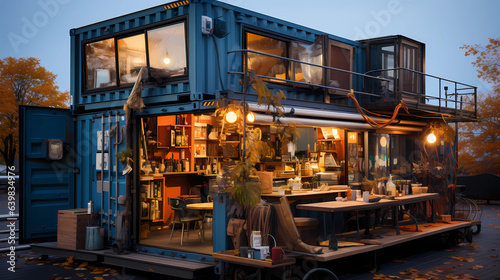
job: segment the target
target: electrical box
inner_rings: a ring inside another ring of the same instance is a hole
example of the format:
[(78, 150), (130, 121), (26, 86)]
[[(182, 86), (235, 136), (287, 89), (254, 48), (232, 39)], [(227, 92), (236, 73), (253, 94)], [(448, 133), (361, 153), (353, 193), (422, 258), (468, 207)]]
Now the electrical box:
[(63, 157), (63, 144), (62, 140), (55, 139), (53, 140), (47, 140), (47, 158), (50, 160), (61, 160)]
[(202, 16), (202, 34), (207, 36), (211, 34), (211, 29), (212, 31), (213, 25), (212, 18), (211, 18), (207, 16)]

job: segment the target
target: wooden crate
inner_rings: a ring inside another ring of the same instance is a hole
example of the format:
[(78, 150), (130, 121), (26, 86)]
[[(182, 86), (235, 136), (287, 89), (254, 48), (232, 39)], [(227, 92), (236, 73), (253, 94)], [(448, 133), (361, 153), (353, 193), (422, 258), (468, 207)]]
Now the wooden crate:
[(90, 215), (87, 213), (87, 208), (80, 208), (82, 209), (77, 209), (59, 210), (58, 215), (57, 240), (57, 247), (60, 248), (76, 250), (77, 249), (85, 249), (86, 232), (86, 228), (89, 224)]

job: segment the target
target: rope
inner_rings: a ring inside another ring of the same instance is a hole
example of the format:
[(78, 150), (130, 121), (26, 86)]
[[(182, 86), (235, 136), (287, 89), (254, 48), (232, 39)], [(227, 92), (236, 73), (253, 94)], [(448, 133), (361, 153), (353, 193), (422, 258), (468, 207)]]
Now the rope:
[(353, 100), (358, 111), (368, 124), (373, 127), (378, 129), (383, 128), (389, 125), (394, 122), (398, 114), (400, 109), (402, 108), (409, 114), (410, 114), (408, 109), (404, 101), (401, 100), (400, 102), (395, 108), (391, 118), (386, 121), (382, 122), (377, 122), (363, 112), (365, 111), (370, 113), (372, 114), (374, 113), (370, 112), (361, 107), (359, 103), (354, 95), (354, 91), (352, 88), (351, 90), (347, 95), (347, 97), (353, 99)]

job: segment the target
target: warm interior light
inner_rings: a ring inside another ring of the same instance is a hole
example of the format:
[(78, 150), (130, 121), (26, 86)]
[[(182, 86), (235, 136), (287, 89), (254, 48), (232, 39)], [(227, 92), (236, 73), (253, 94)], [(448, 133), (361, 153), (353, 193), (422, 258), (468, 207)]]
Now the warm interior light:
[(380, 139), (380, 144), (382, 147), (386, 147), (387, 143), (387, 138), (384, 136), (383, 135)]
[(253, 123), (255, 120), (255, 114), (252, 112), (248, 112), (246, 118), (248, 122)]
[(336, 139), (340, 139), (340, 137), (338, 133), (338, 129), (333, 128), (332, 130), (332, 134), (335, 140)]
[(230, 111), (228, 112), (227, 112), (225, 116), (225, 120), (229, 123), (233, 123), (236, 122), (237, 118), (237, 116), (235, 112), (234, 111)]
[(357, 133), (355, 132), (348, 132), (348, 143), (357, 143)]
[(166, 65), (170, 64), (171, 63), (171, 59), (169, 57), (165, 57), (163, 61)]
[(435, 143), (437, 139), (434, 133), (430, 133), (427, 137), (427, 142), (431, 144)]

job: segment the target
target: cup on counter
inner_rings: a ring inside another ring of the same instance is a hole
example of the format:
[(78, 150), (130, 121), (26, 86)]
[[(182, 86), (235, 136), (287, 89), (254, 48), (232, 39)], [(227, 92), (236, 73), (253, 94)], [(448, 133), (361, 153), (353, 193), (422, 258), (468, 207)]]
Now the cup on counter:
[(364, 191), (363, 194), (363, 202), (369, 202), (369, 193), (368, 191)]

